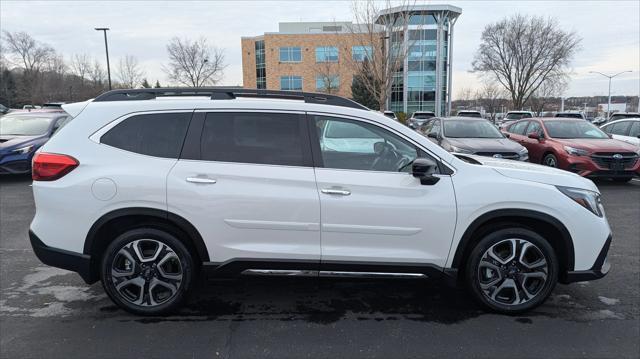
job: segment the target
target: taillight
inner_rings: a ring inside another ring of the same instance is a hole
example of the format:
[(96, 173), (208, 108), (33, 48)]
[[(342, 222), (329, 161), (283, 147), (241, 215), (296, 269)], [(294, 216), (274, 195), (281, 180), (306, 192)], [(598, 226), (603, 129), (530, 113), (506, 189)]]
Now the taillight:
[(32, 168), (32, 179), (35, 181), (54, 181), (66, 175), (79, 165), (79, 162), (74, 158), (68, 155), (48, 153), (37, 153), (33, 159)]

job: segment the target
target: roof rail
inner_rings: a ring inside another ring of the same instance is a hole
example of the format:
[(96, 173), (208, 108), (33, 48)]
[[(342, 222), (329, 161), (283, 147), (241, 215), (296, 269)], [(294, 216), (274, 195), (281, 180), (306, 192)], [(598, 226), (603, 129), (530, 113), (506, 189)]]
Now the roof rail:
[(203, 87), (199, 88), (156, 88), (134, 89), (114, 90), (103, 93), (94, 99), (94, 102), (148, 100), (160, 97), (175, 96), (208, 96), (213, 100), (228, 100), (243, 97), (283, 99), (302, 100), (307, 103), (322, 104), (368, 110), (368, 108), (352, 100), (339, 96), (320, 93), (316, 93), (293, 91), (237, 88), (213, 87)]

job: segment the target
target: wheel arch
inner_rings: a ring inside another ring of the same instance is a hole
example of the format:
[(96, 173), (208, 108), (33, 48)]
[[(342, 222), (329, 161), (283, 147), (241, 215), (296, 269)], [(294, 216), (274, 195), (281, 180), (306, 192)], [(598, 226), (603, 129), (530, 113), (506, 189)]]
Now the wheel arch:
[(197, 229), (188, 221), (182, 217), (168, 211), (151, 208), (137, 207), (118, 209), (107, 213), (100, 217), (91, 227), (85, 239), (83, 253), (91, 257), (91, 278), (97, 280), (99, 276), (99, 260), (98, 255), (102, 253), (115, 236), (133, 228), (148, 226), (168, 231), (183, 241), (188, 248), (194, 252), (199, 265), (210, 260), (206, 246), (202, 237)]
[(450, 267), (460, 274), (464, 273), (465, 260), (471, 252), (475, 244), (488, 233), (497, 229), (513, 226), (529, 229), (541, 235), (548, 240), (558, 255), (560, 267), (559, 279), (563, 281), (567, 272), (574, 269), (574, 250), (573, 241), (567, 228), (557, 219), (547, 214), (537, 211), (522, 209), (501, 209), (488, 212), (475, 219), (466, 229), (457, 247)]

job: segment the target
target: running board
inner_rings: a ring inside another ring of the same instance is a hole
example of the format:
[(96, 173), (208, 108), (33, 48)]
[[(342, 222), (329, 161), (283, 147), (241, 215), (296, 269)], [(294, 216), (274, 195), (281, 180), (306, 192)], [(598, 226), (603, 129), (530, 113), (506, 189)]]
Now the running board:
[(326, 271), (304, 270), (280, 270), (258, 269), (247, 269), (241, 272), (242, 275), (263, 276), (289, 276), (312, 277), (332, 277), (355, 278), (427, 278), (427, 275), (420, 273), (404, 273), (382, 272), (361, 272), (339, 271)]

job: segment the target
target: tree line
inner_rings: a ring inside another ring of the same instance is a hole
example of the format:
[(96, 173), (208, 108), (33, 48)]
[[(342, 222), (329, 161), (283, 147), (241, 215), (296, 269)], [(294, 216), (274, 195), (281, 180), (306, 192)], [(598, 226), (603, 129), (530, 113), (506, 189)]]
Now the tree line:
[[(36, 105), (53, 101), (83, 101), (94, 97), (108, 90), (107, 70), (101, 61), (86, 54), (74, 54), (66, 58), (48, 44), (38, 41), (26, 32), (15, 32), (3, 31), (0, 43), (0, 103), (8, 107), (17, 108), (27, 105)], [(225, 66), (224, 50), (209, 45), (206, 39), (202, 38), (196, 40), (176, 38), (170, 40), (166, 46), (169, 62), (161, 67), (172, 85), (199, 87), (216, 84), (222, 79)], [(162, 87), (160, 81), (149, 82), (144, 68), (134, 55), (127, 55), (112, 63), (112, 89)]]

